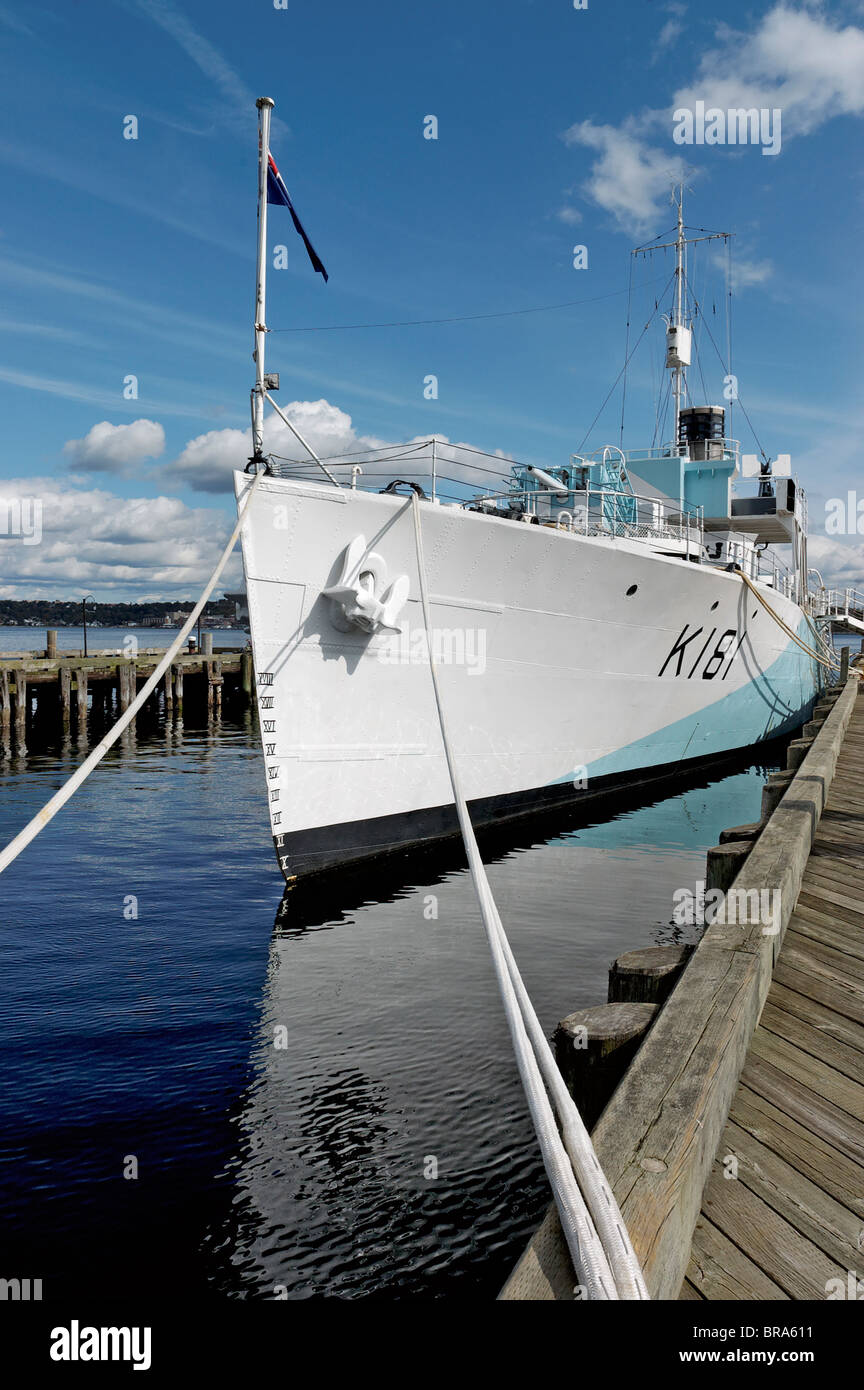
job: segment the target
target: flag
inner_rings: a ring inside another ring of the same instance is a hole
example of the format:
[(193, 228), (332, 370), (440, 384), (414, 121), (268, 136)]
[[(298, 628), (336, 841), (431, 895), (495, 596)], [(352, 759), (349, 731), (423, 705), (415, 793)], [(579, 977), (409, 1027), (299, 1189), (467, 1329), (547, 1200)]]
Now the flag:
[(310, 241), (293, 205), (286, 186), (272, 156), (268, 153), (267, 190), (267, 203), (287, 206), (291, 215), (294, 226), (304, 243), (312, 265), (315, 271), (322, 274), (326, 283), (330, 277)]

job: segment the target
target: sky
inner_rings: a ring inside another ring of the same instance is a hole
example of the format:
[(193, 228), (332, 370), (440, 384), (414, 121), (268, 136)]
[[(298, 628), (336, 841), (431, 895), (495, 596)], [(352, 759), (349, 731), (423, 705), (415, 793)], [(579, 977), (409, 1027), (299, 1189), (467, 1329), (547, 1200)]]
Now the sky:
[[(623, 366), (629, 304), (631, 348), (670, 278), (670, 252), (634, 260), (630, 250), (673, 227), (672, 181), (684, 177), (687, 224), (732, 233), (731, 371), (759, 442), (770, 456), (786, 452), (810, 499), (811, 560), (831, 582), (864, 588), (864, 479), (861, 468), (864, 2), (756, 4), (668, 0), (439, 0), (435, 5), (317, 0), (70, 0), (38, 6), (0, 0), (0, 414), (0, 598), (197, 598), (234, 523), (230, 471), (247, 460), (256, 241), (257, 95), (275, 99), (271, 149), (330, 280), (315, 274), (284, 208), (270, 208), (267, 369), (281, 373), (280, 403), (318, 451), (328, 454), (432, 435), (550, 467), (578, 449)], [(779, 153), (751, 143), (676, 144), (675, 111), (746, 107), (782, 112)], [(728, 265), (722, 241), (695, 247), (690, 278), (719, 348), (701, 353), (707, 403), (723, 403)], [(653, 442), (664, 300), (628, 370), (624, 442), (630, 448)], [(583, 447), (620, 442), (620, 383)], [(41, 536), (15, 534), (17, 508), (39, 501)], [(271, 419), (265, 442), (273, 452), (296, 456), (284, 426)], [(737, 405), (732, 432), (751, 453), (758, 447)], [(846, 508), (845, 530), (837, 531), (838, 498)], [(236, 558), (224, 586), (241, 582)]]

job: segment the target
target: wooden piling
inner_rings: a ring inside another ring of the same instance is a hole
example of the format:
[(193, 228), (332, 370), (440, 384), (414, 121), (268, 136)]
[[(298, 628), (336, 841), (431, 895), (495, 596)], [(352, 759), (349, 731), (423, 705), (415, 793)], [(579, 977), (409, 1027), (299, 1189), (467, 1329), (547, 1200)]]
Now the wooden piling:
[(719, 889), (725, 893), (732, 884), (753, 847), (753, 841), (749, 840), (728, 841), (707, 850), (706, 875), (706, 890)]
[(166, 717), (170, 715), (173, 711), (174, 698), (173, 691), (173, 669), (170, 665), (163, 677), (163, 683)]
[(719, 844), (723, 845), (735, 841), (747, 841), (754, 842), (762, 832), (764, 822), (747, 823), (721, 831), (719, 837)]
[(212, 632), (206, 632), (202, 634), (202, 652), (205, 657), (211, 657), (213, 652), (213, 636)]
[(182, 718), (183, 708), (183, 666), (179, 664), (174, 667), (174, 701), (176, 714), (178, 718)]
[(613, 961), (609, 972), (608, 997), (609, 1003), (641, 1003), (662, 1004), (671, 992), (693, 948), (681, 945), (638, 949), (622, 954)]
[(11, 699), (9, 677), (9, 671), (4, 666), (0, 671), (0, 744), (5, 752), (9, 749), (11, 737)]
[(46, 629), (46, 641), (45, 658), (50, 660), (57, 658), (57, 629)]
[(792, 771), (796, 771), (800, 766), (811, 747), (813, 743), (813, 739), (800, 738), (791, 741), (787, 748), (787, 770)]
[(779, 804), (795, 775), (794, 771), (772, 772), (763, 788), (762, 799), (762, 814), (764, 821), (769, 818)]
[(839, 678), (841, 687), (845, 685), (848, 679), (849, 673), (850, 651), (850, 647), (847, 645), (840, 649), (840, 659), (841, 665)]
[(251, 703), (253, 695), (254, 685), (253, 660), (251, 649), (247, 648), (241, 654), (241, 685), (246, 704)]
[(25, 671), (18, 669), (15, 673), (14, 724), (15, 741), (19, 752), (26, 752), (26, 720), (28, 695), (27, 690), (27, 676)]
[(76, 729), (79, 737), (86, 738), (87, 728), (87, 710), (88, 676), (86, 669), (78, 668), (74, 674), (76, 693)]
[(60, 707), (62, 729), (65, 734), (69, 731), (71, 723), (71, 696), (72, 676), (71, 667), (65, 664), (60, 667), (59, 673)]
[(604, 1004), (575, 1012), (560, 1022), (555, 1033), (555, 1053), (559, 1068), (587, 1127), (591, 1128), (599, 1117), (641, 1043), (657, 1011), (657, 1006), (650, 1003), (629, 1002)]

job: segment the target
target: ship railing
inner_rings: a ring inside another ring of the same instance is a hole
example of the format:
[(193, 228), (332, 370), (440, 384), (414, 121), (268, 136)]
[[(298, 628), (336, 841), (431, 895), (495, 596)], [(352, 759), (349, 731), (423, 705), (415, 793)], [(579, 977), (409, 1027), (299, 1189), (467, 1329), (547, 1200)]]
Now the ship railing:
[(797, 580), (795, 574), (773, 552), (756, 550), (754, 546), (747, 546), (739, 542), (731, 541), (724, 546), (722, 557), (712, 563), (722, 567), (733, 563), (753, 581), (763, 583), (794, 600), (797, 594)]
[(822, 602), (823, 616), (851, 617), (859, 621), (864, 621), (864, 593), (854, 588), (847, 588), (842, 590), (837, 589), (823, 590), (820, 596)]
[(462, 507), (506, 515), (521, 514), (561, 530), (584, 535), (613, 537), (644, 541), (672, 542), (688, 548), (697, 547), (700, 555), (704, 536), (703, 511), (701, 507), (683, 507), (668, 499), (605, 488), (589, 487), (558, 492), (535, 489), (511, 489), (497, 493), (487, 493), (464, 502)]
[[(478, 488), (508, 487), (511, 469), (516, 463), (514, 459), (460, 444), (451, 444), (435, 437), (366, 450), (353, 450), (321, 458), (341, 486), (367, 492), (381, 492), (386, 484), (398, 479), (421, 487), (425, 495), (435, 502), (461, 505), (477, 492)], [(271, 454), (268, 461), (271, 472), (276, 476), (320, 485), (322, 481), (320, 469), (312, 459), (288, 458)]]
[[(657, 461), (688, 454), (688, 446), (681, 446), (670, 440), (660, 445), (647, 448), (637, 448), (623, 451), (627, 464), (635, 464), (641, 461)], [(706, 444), (722, 444), (722, 458), (726, 461), (740, 461), (741, 443), (737, 439), (705, 440)], [(710, 462), (710, 459), (702, 462)]]

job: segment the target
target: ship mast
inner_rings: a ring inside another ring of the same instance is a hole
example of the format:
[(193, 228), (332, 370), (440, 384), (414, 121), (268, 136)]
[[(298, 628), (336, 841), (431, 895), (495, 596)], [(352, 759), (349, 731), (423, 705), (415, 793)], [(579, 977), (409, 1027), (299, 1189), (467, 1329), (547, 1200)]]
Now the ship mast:
[[(684, 233), (683, 206), (684, 185), (683, 181), (679, 187), (677, 200), (676, 277), (675, 308), (672, 326), (687, 333), (686, 347), (684, 335), (679, 332), (675, 336), (676, 351), (673, 368), (673, 394), (674, 404), (673, 443), (678, 443), (681, 402), (684, 385), (684, 365), (690, 361), (689, 332), (683, 318), (683, 290), (685, 271), (686, 243)], [(670, 357), (672, 353), (672, 344), (670, 339)]]
[(683, 212), (684, 186), (683, 180), (671, 196), (677, 211), (675, 240), (659, 244), (655, 242), (635, 248), (632, 254), (638, 256), (673, 247), (676, 255), (673, 307), (668, 317), (664, 316), (666, 324), (666, 368), (672, 371), (672, 395), (674, 410), (672, 445), (673, 451), (679, 448), (679, 426), (683, 400), (686, 389), (686, 368), (691, 365), (692, 343), (692, 324), (687, 321), (685, 309), (686, 247), (701, 241), (726, 240), (732, 233), (709, 233), (687, 238)]
[(271, 112), (275, 103), (270, 97), (261, 97), (256, 102), (259, 115), (258, 219), (257, 273), (254, 333), (255, 343), (256, 384), (252, 391), (252, 432), (253, 454), (251, 461), (256, 473), (264, 466), (263, 441), (264, 406), (266, 390), (265, 375), (266, 306), (267, 177)]

